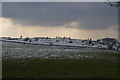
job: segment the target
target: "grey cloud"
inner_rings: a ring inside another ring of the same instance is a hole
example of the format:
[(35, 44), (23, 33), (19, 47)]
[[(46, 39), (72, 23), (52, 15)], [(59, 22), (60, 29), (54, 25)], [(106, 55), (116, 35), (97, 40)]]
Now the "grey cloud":
[[(10, 18), (14, 23), (15, 24), (20, 24), (30, 26), (49, 26), (54, 27), (63, 25), (67, 23), (69, 23), (75, 21), (80, 22), (80, 26), (79, 24), (78, 28), (83, 29), (104, 29), (118, 24), (117, 17), (118, 17), (117, 10), (116, 8), (112, 7), (109, 6), (102, 2), (70, 2), (58, 2), (60, 3), (54, 2), (18, 2), (20, 3), (16, 2), (11, 3), (7, 2), (3, 2), (2, 9), (3, 17)], [(69, 27), (68, 25), (67, 27)]]
[(2, 2), (0, 2), (0, 17), (2, 17)]

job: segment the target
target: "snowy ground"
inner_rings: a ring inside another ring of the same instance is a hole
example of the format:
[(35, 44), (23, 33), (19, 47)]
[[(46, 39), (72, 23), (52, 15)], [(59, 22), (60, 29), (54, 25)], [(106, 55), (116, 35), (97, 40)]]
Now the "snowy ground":
[[(86, 48), (74, 46), (61, 46), (41, 45), (24, 44), (19, 43), (3, 42), (2, 45), (2, 55), (3, 59), (14, 58), (38, 58), (45, 59), (49, 58), (56, 59), (67, 59), (65, 58), (70, 59), (72, 58), (77, 59), (92, 58), (108, 58), (108, 56), (104, 56), (100, 54), (110, 53), (109, 54), (115, 53), (116, 55), (117, 53), (116, 51), (106, 50), (107, 49), (91, 48), (88, 47)], [(110, 58), (111, 60), (111, 56), (109, 56)]]
[(38, 39), (36, 42), (36, 39), (32, 38), (31, 38), (26, 41), (24, 41), (25, 38), (20, 39), (19, 37), (17, 40), (12, 40), (4, 39), (0, 39), (0, 40), (8, 42), (19, 43), (25, 44), (29, 44), (42, 45), (52, 45), (56, 46), (54, 45), (58, 46), (56, 45), (61, 46), (71, 46), (84, 47), (91, 47), (104, 48), (109, 48), (105, 45), (99, 44), (90, 45), (88, 44), (89, 42), (88, 41), (84, 41), (79, 39), (58, 39), (54, 38), (46, 39)]

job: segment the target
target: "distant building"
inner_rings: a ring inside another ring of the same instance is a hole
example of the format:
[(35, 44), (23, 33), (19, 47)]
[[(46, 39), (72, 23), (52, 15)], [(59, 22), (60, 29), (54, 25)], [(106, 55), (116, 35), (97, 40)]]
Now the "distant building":
[(62, 39), (62, 37), (56, 37), (56, 39)]
[(56, 37), (56, 39), (71, 39), (71, 37)]
[(9, 39), (11, 37), (0, 37), (3, 39)]
[(8, 40), (18, 40), (18, 38), (8, 38)]

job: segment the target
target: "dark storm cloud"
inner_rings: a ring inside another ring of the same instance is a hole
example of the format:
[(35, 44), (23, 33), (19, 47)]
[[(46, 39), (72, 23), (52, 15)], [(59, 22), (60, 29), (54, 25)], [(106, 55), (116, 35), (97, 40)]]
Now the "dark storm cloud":
[[(14, 3), (10, 2), (11, 3), (4, 2), (2, 6), (2, 10), (3, 16), (4, 17), (12, 19), (15, 24), (19, 24), (31, 26), (49, 26), (54, 27), (59, 26), (72, 22), (76, 21), (80, 23), (80, 25), (78, 25), (78, 28), (85, 29), (103, 29), (108, 28), (108, 27), (117, 25), (117, 8), (111, 7), (102, 2), (84, 2), (86, 3), (80, 2), (75, 3), (66, 2), (60, 3), (50, 2), (43, 3), (45, 2), (20, 2), (22, 3), (12, 2)], [(68, 25), (67, 27), (69, 27)]]
[(0, 17), (2, 17), (2, 2), (0, 2)]

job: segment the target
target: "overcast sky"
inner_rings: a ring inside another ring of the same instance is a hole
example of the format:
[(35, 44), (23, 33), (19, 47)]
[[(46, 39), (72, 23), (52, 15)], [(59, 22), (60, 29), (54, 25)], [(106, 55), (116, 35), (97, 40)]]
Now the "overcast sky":
[[(118, 24), (118, 9), (114, 7), (112, 7), (108, 5), (103, 2), (63, 2), (23, 2), (3, 2), (2, 7), (2, 18), (8, 22), (11, 22), (12, 26), (16, 27), (19, 25), (19, 30), (22, 30), (14, 34), (17, 34), (19, 33), (20, 36), (20, 33), (23, 29), (23, 32), (25, 28), (28, 29), (34, 29), (34, 31), (37, 31), (39, 27), (39, 31), (36, 33), (38, 34), (30, 33), (35, 35), (32, 36), (39, 36), (38, 32), (39, 33), (44, 35), (43, 36), (50, 36), (54, 37), (58, 35), (58, 36), (62, 36), (61, 35), (60, 33), (56, 35), (53, 36), (53, 34), (56, 34), (57, 30), (61, 31), (61, 33), (64, 31), (59, 29), (65, 28), (63, 29), (68, 31), (65, 32), (69, 33), (68, 35), (63, 34), (63, 36), (69, 36), (75, 38), (82, 38), (82, 37), (87, 34), (83, 34), (82, 35), (82, 36), (74, 37), (79, 34), (80, 30), (85, 31), (84, 33), (85, 33), (88, 31), (91, 34), (89, 35), (88, 36), (88, 32), (87, 35), (86, 38), (91, 35), (92, 38), (111, 37), (117, 37), (117, 27), (116, 27)], [(104, 31), (106, 30), (113, 30), (112, 35), (108, 35), (111, 33), (109, 32), (103, 33), (102, 31), (106, 32)], [(73, 29), (77, 30), (78, 33), (77, 34), (71, 31), (71, 33), (70, 33), (69, 30), (75, 30)], [(11, 28), (9, 27), (11, 34), (11, 36), (15, 36), (11, 31), (12, 27)], [(48, 32), (46, 34), (45, 30), (47, 29), (49, 28)], [(94, 35), (96, 31), (97, 32), (99, 33), (93, 36), (92, 35), (93, 33)], [(100, 34), (99, 32), (100, 30), (102, 35), (98, 37)], [(44, 31), (42, 34), (41, 27)], [(9, 24), (4, 21), (4, 24)], [(27, 36), (24, 34), (22, 33), (23, 36)], [(7, 31), (5, 35), (7, 36)], [(70, 34), (74, 34), (74, 36), (73, 36)], [(6, 25), (9, 26), (10, 26), (11, 25)], [(51, 33), (52, 31), (52, 35)], [(43, 35), (39, 35), (41, 36)], [(9, 34), (8, 35), (9, 37)], [(26, 31), (27, 32), (27, 30)]]

